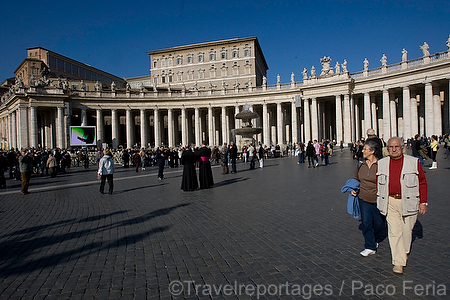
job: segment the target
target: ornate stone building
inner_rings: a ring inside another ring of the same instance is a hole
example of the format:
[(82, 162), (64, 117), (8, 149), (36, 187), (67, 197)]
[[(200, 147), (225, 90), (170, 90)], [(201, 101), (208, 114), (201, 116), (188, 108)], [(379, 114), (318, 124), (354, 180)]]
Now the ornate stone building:
[[(125, 84), (95, 85), (87, 89), (85, 79), (77, 78), (78, 87), (62, 84), (55, 78), (46, 74), (27, 82), (21, 68), (16, 69), (16, 81), (1, 98), (0, 111), (1, 148), (49, 147), (69, 147), (69, 125), (95, 125), (97, 132), (97, 144), (106, 143), (113, 148), (164, 145), (171, 147), (190, 143), (198, 146), (205, 139), (209, 145), (219, 145), (232, 139), (231, 130), (240, 127), (240, 121), (234, 117), (246, 103), (260, 116), (255, 125), (264, 130), (254, 138), (264, 144), (286, 144), (324, 138), (349, 143), (361, 137), (368, 128), (374, 128), (380, 137), (386, 139), (394, 135), (408, 138), (417, 133), (428, 135), (449, 132), (449, 96), (450, 64), (449, 51), (430, 54), (426, 44), (422, 45), (423, 57), (408, 60), (405, 49), (400, 63), (388, 65), (386, 55), (380, 56), (381, 66), (369, 70), (367, 59), (362, 63), (363, 71), (349, 74), (345, 61), (332, 67), (330, 57), (321, 58), (322, 71), (303, 69), (301, 81), (296, 81), (293, 73), (289, 82), (283, 84), (278, 76), (276, 85), (268, 86), (265, 77), (267, 66), (256, 38), (229, 40), (185, 46), (150, 52), (152, 67), (150, 76), (129, 78)], [(232, 72), (235, 60), (238, 67), (237, 73)], [(50, 62), (38, 60), (48, 68)], [(210, 53), (217, 56), (211, 61)], [(222, 73), (223, 63), (227, 71)]]

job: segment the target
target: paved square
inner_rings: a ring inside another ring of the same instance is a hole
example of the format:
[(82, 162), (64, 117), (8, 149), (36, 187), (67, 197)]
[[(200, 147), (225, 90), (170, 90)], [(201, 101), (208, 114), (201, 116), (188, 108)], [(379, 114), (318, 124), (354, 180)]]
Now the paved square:
[(331, 156), (331, 166), (312, 169), (296, 164), (297, 158), (279, 158), (266, 160), (264, 169), (248, 170), (248, 164), (239, 163), (237, 174), (222, 175), (220, 166), (213, 166), (215, 185), (212, 189), (184, 192), (180, 189), (182, 168), (165, 169), (166, 180), (157, 181), (157, 168), (152, 167), (138, 173), (118, 166), (114, 177), (115, 195), (100, 194), (95, 169), (72, 168), (67, 174), (53, 178), (32, 176), (29, 195), (20, 195), (20, 182), (7, 179), (8, 189), (0, 191), (0, 299), (259, 299), (408, 299), (427, 298), (448, 299), (450, 285), (449, 190), (450, 161), (445, 161), (441, 150), (438, 155), (438, 170), (425, 169), (429, 186), (429, 212), (419, 218), (423, 228), (423, 238), (414, 241), (408, 264), (403, 275), (393, 274), (388, 240), (382, 242), (376, 255), (365, 257), (359, 256), (364, 244), (358, 221), (346, 212), (347, 195), (340, 192), (347, 179), (353, 175), (355, 164), (348, 151)]

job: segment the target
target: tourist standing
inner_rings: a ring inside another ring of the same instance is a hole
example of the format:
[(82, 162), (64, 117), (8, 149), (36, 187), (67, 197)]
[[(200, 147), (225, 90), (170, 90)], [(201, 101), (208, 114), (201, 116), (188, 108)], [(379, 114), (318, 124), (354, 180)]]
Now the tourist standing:
[(198, 184), (196, 171), (195, 166), (196, 160), (197, 162), (196, 156), (188, 144), (185, 148), (181, 155), (181, 163), (183, 166), (183, 171), (181, 187), (182, 191), (193, 191), (198, 188)]
[(260, 142), (259, 144), (258, 154), (259, 158), (259, 167), (262, 168), (263, 168), (264, 164), (264, 149), (262, 144)]
[(253, 144), (250, 144), (247, 150), (248, 154), (248, 156), (250, 164), (250, 169), (254, 169), (255, 167), (255, 162), (254, 157), (255, 147), (254, 149)]
[(57, 163), (56, 159), (52, 153), (50, 153), (49, 158), (47, 160), (46, 167), (50, 169), (50, 174), (52, 178), (56, 177), (57, 171), (56, 173)]
[(315, 149), (311, 141), (309, 141), (307, 146), (306, 149), (306, 155), (308, 159), (308, 168), (311, 168), (311, 165), (314, 169), (316, 167), (315, 162), (316, 153), (315, 155)]
[(319, 161), (318, 159), (320, 156), (320, 145), (317, 140), (314, 140), (314, 144), (313, 145), (315, 152), (314, 160), (315, 164), (315, 168), (316, 167), (319, 165)]
[(200, 187), (201, 189), (208, 188), (212, 187), (214, 184), (211, 166), (210, 161), (211, 153), (211, 149), (210, 149), (206, 147), (206, 143), (207, 142), (203, 141), (201, 147), (198, 151), (199, 159), (199, 179)]
[(113, 195), (113, 190), (114, 186), (113, 183), (113, 174), (115, 169), (114, 162), (112, 156), (112, 155), (109, 149), (105, 149), (103, 152), (103, 156), (100, 160), (99, 162), (98, 175), (101, 176), (100, 189), (100, 193), (104, 194), (104, 189), (106, 180), (108, 181), (109, 189), (109, 194)]
[(4, 156), (2, 151), (0, 151), (0, 188), (6, 188), (6, 179), (4, 173), (7, 167), (6, 161), (6, 157)]
[(233, 141), (231, 143), (230, 141), (230, 146), (229, 151), (231, 167), (232, 168), (231, 173), (235, 173), (237, 172), (236, 165), (237, 155), (238, 153), (237, 148)]
[(162, 146), (160, 146), (158, 150), (156, 152), (155, 157), (158, 168), (158, 180), (163, 180), (164, 178), (164, 174), (163, 174), (165, 163), (164, 147)]
[(222, 148), (220, 151), (220, 157), (222, 169), (222, 174), (228, 174), (229, 172), (228, 162), (228, 158), (229, 150), (227, 146), (227, 143), (224, 143)]
[(431, 136), (431, 141), (430, 145), (431, 153), (430, 158), (433, 160), (432, 165), (429, 169), (437, 169), (437, 162), (436, 160), (438, 148), (438, 143), (436, 134)]
[(33, 160), (32, 158), (27, 151), (23, 150), (21, 153), (21, 156), (19, 156), (19, 165), (21, 176), (22, 176), (21, 193), (23, 195), (29, 194), (28, 190), (32, 172), (33, 170), (33, 165), (32, 167)]

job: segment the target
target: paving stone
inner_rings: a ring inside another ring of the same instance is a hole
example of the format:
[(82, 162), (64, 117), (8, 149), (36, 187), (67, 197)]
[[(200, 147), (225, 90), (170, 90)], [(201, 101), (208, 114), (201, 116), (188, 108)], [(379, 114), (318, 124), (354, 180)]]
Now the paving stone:
[[(256, 299), (256, 296), (218, 293), (212, 296), (195, 294), (195, 285), (200, 289), (238, 285), (268, 285), (280, 286), (331, 285), (333, 294), (312, 295), (311, 299), (414, 299), (418, 297), (409, 289), (403, 292), (405, 282), (413, 286), (432, 284), (450, 288), (450, 244), (446, 238), (450, 232), (447, 184), (450, 170), (450, 162), (438, 156), (439, 170), (426, 170), (429, 187), (429, 213), (418, 217), (423, 226), (424, 237), (414, 241), (408, 264), (402, 277), (393, 273), (388, 241), (381, 243), (376, 255), (364, 258), (359, 255), (364, 243), (357, 221), (346, 212), (347, 195), (340, 193), (340, 189), (353, 174), (355, 163), (348, 152), (331, 156), (331, 166), (308, 169), (306, 165), (296, 165), (297, 158), (266, 159), (265, 169), (247, 170), (248, 164), (238, 163), (238, 173), (222, 176), (220, 166), (213, 167), (216, 185), (210, 189), (186, 193), (180, 190), (181, 168), (165, 169), (166, 180), (156, 181), (156, 167), (137, 174), (132, 170), (118, 167), (114, 177), (115, 191), (113, 195), (100, 195), (94, 169), (71, 168), (70, 173), (54, 178), (32, 176), (29, 195), (19, 195), (20, 183), (8, 179), (8, 189), (0, 191), (0, 227), (0, 299), (211, 299)], [(364, 289), (355, 289), (355, 284), (393, 286), (397, 289), (393, 295), (364, 295)], [(285, 294), (265, 295), (258, 299), (299, 299)], [(168, 288), (179, 282), (182, 294), (174, 295)], [(427, 298), (446, 298), (426, 294)]]

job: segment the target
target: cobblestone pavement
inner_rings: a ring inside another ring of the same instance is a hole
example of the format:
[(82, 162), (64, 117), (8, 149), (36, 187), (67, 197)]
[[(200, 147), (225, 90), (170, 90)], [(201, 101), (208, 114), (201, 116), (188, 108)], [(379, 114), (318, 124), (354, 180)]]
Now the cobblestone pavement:
[(438, 170), (426, 170), (429, 187), (429, 212), (419, 218), (423, 228), (423, 238), (414, 241), (408, 264), (403, 275), (393, 274), (388, 241), (381, 243), (376, 255), (362, 257), (358, 254), (363, 248), (363, 236), (358, 228), (359, 222), (346, 212), (347, 195), (339, 191), (354, 171), (355, 163), (347, 152), (332, 155), (330, 166), (313, 169), (296, 163), (296, 157), (268, 159), (263, 169), (247, 170), (249, 164), (239, 163), (237, 174), (221, 175), (220, 165), (213, 168), (215, 186), (211, 189), (186, 192), (180, 190), (182, 168), (165, 170), (166, 180), (157, 181), (155, 167), (137, 173), (132, 169), (116, 168), (114, 195), (100, 194), (95, 169), (72, 168), (68, 173), (53, 179), (49, 177), (31, 177), (30, 195), (20, 195), (20, 182), (7, 179), (8, 189), (0, 191), (0, 299), (294, 299), (411, 299), (424, 298), (449, 299), (450, 249), (448, 240), (450, 207), (448, 190), (450, 162), (443, 159), (443, 151), (438, 152)]

